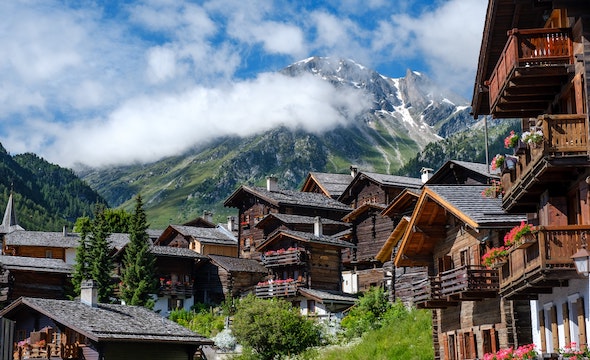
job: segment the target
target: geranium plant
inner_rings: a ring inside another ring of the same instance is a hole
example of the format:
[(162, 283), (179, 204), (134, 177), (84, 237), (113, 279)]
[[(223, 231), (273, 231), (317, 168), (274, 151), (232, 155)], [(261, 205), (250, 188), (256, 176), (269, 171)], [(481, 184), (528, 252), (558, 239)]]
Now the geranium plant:
[(487, 266), (491, 267), (497, 259), (505, 258), (509, 255), (508, 254), (509, 247), (502, 246), (500, 247), (494, 247), (488, 250), (482, 257), (482, 263)]
[(537, 130), (532, 132), (526, 131), (522, 133), (521, 139), (523, 142), (529, 145), (536, 145), (540, 144), (543, 140), (543, 134), (541, 130)]
[(559, 348), (559, 353), (563, 359), (577, 360), (581, 360), (590, 356), (590, 352), (587, 348), (583, 350), (579, 349), (576, 342), (572, 342), (563, 348)]
[(483, 355), (483, 360), (503, 360), (507, 359), (522, 360), (528, 360), (537, 359), (538, 354), (535, 349), (535, 344), (528, 344), (520, 346), (516, 349), (510, 348), (506, 349), (502, 349), (494, 353), (487, 353)]
[(493, 170), (500, 169), (504, 163), (505, 159), (506, 158), (502, 155), (499, 154), (495, 155), (491, 162), (491, 169)]
[(508, 247), (512, 247), (512, 246), (520, 244), (522, 237), (533, 232), (533, 229), (530, 224), (528, 224), (523, 221), (520, 225), (514, 227), (505, 235), (504, 240), (504, 245)]
[(486, 188), (482, 191), (482, 196), (490, 198), (495, 198), (504, 193), (502, 185), (500, 181), (498, 180), (492, 180), (490, 186)]
[(508, 136), (504, 139), (504, 144), (505, 148), (513, 148), (517, 146), (519, 140), (519, 136), (516, 134), (514, 130), (512, 130)]

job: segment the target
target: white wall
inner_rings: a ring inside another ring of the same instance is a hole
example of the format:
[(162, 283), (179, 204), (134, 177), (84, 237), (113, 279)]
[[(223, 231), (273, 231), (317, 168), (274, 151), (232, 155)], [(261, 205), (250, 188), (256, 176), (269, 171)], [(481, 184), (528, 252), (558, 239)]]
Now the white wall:
[(358, 293), (358, 274), (352, 271), (343, 271), (342, 274), (343, 281), (342, 282), (342, 291), (345, 293), (354, 294)]
[[(589, 301), (590, 303), (589, 283), (589, 279), (571, 279), (568, 287), (559, 287), (553, 288), (552, 294), (540, 294), (538, 300), (533, 300), (530, 302), (531, 308), (531, 313), (533, 340), (537, 348), (541, 350), (541, 339), (539, 319), (538, 313), (541, 309), (545, 309), (545, 315), (546, 333), (545, 335), (548, 352), (558, 352), (559, 348), (567, 347), (565, 340), (563, 304), (568, 302), (570, 311), (570, 331), (571, 341), (578, 343), (578, 330), (576, 322), (571, 320), (577, 318), (576, 307), (571, 305), (579, 298), (583, 298), (585, 311), (586, 334), (586, 343), (589, 344), (590, 325), (589, 316), (590, 310)], [(549, 310), (553, 305), (556, 307), (559, 345), (557, 349), (552, 348), (552, 339), (550, 323)]]

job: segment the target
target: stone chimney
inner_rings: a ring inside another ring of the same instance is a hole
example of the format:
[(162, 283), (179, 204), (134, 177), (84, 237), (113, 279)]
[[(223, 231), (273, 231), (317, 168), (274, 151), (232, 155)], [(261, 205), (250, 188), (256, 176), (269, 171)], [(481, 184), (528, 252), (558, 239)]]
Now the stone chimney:
[(227, 219), (227, 227), (229, 231), (234, 231), (235, 229), (235, 217), (233, 216), (228, 216)]
[(63, 227), (63, 237), (66, 237), (68, 233), (67, 232), (67, 227), (65, 224)]
[(351, 175), (353, 178), (356, 177), (356, 176), (358, 172), (358, 167), (355, 165), (351, 165), (350, 167), (350, 171)]
[(90, 279), (91, 280), (86, 280), (82, 281), (81, 286), (80, 302), (84, 304), (93, 307), (97, 307), (98, 301), (98, 288), (94, 281)]
[(278, 179), (274, 176), (269, 176), (266, 178), (267, 182), (267, 191), (278, 191)]
[(426, 183), (432, 176), (433, 174), (433, 170), (432, 168), (428, 168), (424, 167), (420, 170), (421, 172), (421, 177), (422, 183)]
[(314, 219), (314, 235), (319, 237), (323, 235), (323, 228), (321, 220), (322, 219), (318, 216), (317, 215)]

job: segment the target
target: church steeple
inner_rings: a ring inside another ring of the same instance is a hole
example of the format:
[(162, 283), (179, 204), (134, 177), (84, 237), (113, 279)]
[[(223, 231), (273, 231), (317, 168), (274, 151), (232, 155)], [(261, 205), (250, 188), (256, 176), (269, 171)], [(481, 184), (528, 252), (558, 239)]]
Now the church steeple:
[(16, 213), (14, 206), (13, 194), (12, 190), (11, 190), (4, 215), (2, 223), (0, 226), (0, 233), (6, 234), (18, 230), (25, 230), (19, 225), (18, 225)]

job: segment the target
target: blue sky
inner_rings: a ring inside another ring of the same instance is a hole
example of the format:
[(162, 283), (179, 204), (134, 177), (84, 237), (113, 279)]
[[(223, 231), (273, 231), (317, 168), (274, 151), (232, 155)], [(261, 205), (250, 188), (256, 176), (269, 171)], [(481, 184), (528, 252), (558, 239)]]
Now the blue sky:
[(407, 69), (418, 71), (469, 99), (475, 73), (487, 0), (338, 0), (318, 1), (224, 0), (202, 1), (165, 0), (126, 1), (56, 0), (7, 0), (0, 3), (0, 141), (10, 153), (33, 152), (64, 167), (82, 163), (93, 167), (151, 161), (179, 153), (219, 135), (250, 135), (287, 122), (314, 131), (324, 131), (345, 121), (336, 109), (346, 106), (350, 111), (361, 111), (364, 105), (354, 93), (340, 93), (312, 77), (288, 78), (275, 72), (294, 62), (313, 56), (346, 57), (390, 77), (403, 77)]

